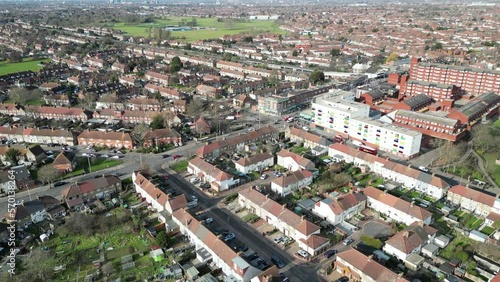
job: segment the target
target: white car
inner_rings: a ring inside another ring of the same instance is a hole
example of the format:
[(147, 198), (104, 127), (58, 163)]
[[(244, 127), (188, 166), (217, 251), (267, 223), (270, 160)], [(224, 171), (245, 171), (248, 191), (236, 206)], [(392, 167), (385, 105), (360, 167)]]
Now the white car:
[(190, 179), (190, 182), (194, 184), (195, 183), (199, 182), (201, 180), (199, 178), (195, 177), (194, 177)]
[(309, 128), (306, 126), (305, 126), (301, 128), (305, 131), (309, 131)]
[(209, 224), (213, 222), (213, 218), (207, 218), (205, 221), (206, 224)]
[(278, 244), (283, 241), (284, 238), (281, 236), (277, 236), (279, 237), (274, 238), (274, 242), (277, 244)]
[(419, 166), (418, 169), (425, 172), (429, 172), (430, 170), (424, 166)]
[(116, 155), (115, 156), (111, 156), (110, 159), (120, 159), (120, 156)]
[(298, 255), (304, 258), (305, 258), (309, 257), (309, 253), (308, 253), (304, 250), (300, 249), (297, 253)]
[(81, 156), (89, 156), (89, 154), (87, 153), (82, 153)]

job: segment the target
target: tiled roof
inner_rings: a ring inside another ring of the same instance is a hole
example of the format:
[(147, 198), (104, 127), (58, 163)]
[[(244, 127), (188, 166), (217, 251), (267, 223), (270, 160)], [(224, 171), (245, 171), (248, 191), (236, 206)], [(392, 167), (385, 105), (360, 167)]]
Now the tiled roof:
[(375, 261), (364, 255), (358, 251), (354, 249), (349, 249), (343, 252), (342, 252), (337, 255), (337, 261), (340, 259), (346, 262), (357, 270), (363, 273), (374, 281), (381, 282), (409, 282), (405, 279), (400, 277), (395, 273), (386, 268)]
[(189, 161), (189, 165), (196, 167), (202, 171), (206, 174), (211, 176), (215, 178), (216, 180), (221, 181), (232, 179), (232, 176), (213, 165), (209, 163), (198, 157), (195, 158)]
[(282, 149), (277, 155), (279, 156), (277, 157), (288, 158), (292, 158), (294, 161), (296, 163), (302, 167), (306, 168), (307, 167), (312, 165), (313, 167), (314, 165), (314, 163), (310, 160), (304, 157), (292, 152), (285, 149)]
[(291, 172), (283, 174), (281, 177), (272, 180), (272, 182), (280, 186), (281, 187), (286, 187), (290, 185), (291, 184), (296, 183), (305, 179), (313, 176), (314, 175), (310, 172), (306, 170), (299, 170)]
[(88, 180), (83, 182), (72, 185), (62, 191), (62, 195), (66, 198), (72, 197), (97, 190), (98, 189), (109, 187), (110, 185), (114, 185), (121, 182), (121, 180), (115, 176), (105, 175), (105, 176)]
[(241, 158), (237, 161), (234, 162), (244, 167), (254, 164), (256, 164), (265, 160), (272, 158), (274, 158), (274, 156), (268, 153), (258, 153), (249, 157), (243, 158)]
[(52, 164), (53, 165), (58, 165), (62, 164), (63, 165), (67, 164), (71, 164), (73, 159), (74, 159), (75, 155), (69, 152), (67, 152), (61, 151), (54, 160)]
[(413, 217), (423, 221), (430, 217), (432, 214), (428, 211), (408, 202), (389, 194), (385, 193), (377, 188), (372, 187), (368, 187), (363, 189), (363, 193), (368, 197), (383, 203)]
[(458, 185), (451, 187), (448, 191), (448, 193), (451, 193), (459, 195), (465, 198), (473, 200), (473, 201), (481, 203), (491, 207), (493, 207), (495, 202), (495, 197), (479, 191), (466, 187), (462, 185)]
[(262, 209), (266, 210), (290, 226), (295, 227), (297, 231), (298, 231), (306, 236), (309, 236), (318, 231), (320, 227), (301, 217), (285, 207), (270, 199), (265, 196), (254, 189), (250, 188), (249, 189), (245, 189), (239, 192), (239, 194), (253, 203), (259, 205)]
[(427, 229), (422, 226), (418, 224), (413, 224), (406, 228), (406, 229), (399, 232), (386, 241), (386, 245), (387, 244), (406, 254), (410, 254), (412, 252), (420, 246), (426, 243), (430, 236), (437, 232), (434, 228)]
[(303, 139), (310, 141), (319, 145), (326, 146), (328, 146), (332, 143), (323, 137), (309, 132), (294, 126), (293, 126), (291, 127), (290, 128), (290, 135), (296, 136)]
[(136, 178), (134, 183), (140, 187), (153, 199), (157, 202), (163, 207), (168, 203), (172, 211), (185, 207), (187, 204), (187, 200), (184, 194), (171, 198), (153, 183), (146, 177), (139, 172), (136, 173)]
[(132, 138), (131, 138), (129, 133), (119, 132), (110, 132), (94, 131), (84, 130), (78, 137), (78, 139), (82, 138), (98, 140), (109, 140), (125, 142), (132, 142)]
[(321, 236), (315, 235), (313, 235), (306, 239), (300, 239), (300, 241), (307, 245), (309, 247), (315, 250), (323, 246), (330, 241), (328, 239)]

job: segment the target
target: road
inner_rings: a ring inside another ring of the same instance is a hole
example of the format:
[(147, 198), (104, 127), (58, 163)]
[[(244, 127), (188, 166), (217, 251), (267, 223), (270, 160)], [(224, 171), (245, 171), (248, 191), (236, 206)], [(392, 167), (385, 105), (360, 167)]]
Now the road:
[(259, 254), (263, 258), (270, 262), (271, 255), (277, 255), (283, 259), (287, 265), (279, 271), (285, 272), (292, 281), (319, 281), (316, 275), (316, 266), (312, 264), (306, 263), (292, 256), (285, 251), (281, 249), (269, 240), (263, 238), (261, 233), (250, 226), (243, 221), (226, 208), (220, 201), (224, 197), (211, 198), (207, 196), (197, 188), (180, 176), (169, 171), (161, 169), (159, 173), (168, 173), (170, 182), (173, 187), (187, 195), (195, 195), (198, 199), (198, 204), (200, 208), (207, 209), (206, 214), (223, 227), (236, 235), (236, 237), (244, 243), (251, 249)]

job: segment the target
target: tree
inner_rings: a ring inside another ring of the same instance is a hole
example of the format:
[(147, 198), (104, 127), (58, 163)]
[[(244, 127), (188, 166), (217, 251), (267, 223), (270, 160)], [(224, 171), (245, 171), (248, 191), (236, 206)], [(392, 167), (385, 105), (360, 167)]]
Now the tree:
[(309, 78), (310, 81), (314, 83), (321, 82), (325, 80), (325, 76), (323, 71), (318, 70), (314, 70), (311, 74)]
[(433, 50), (439, 50), (443, 49), (443, 47), (442, 43), (438, 42), (437, 42), (430, 48)]
[(297, 57), (298, 55), (298, 51), (297, 50), (293, 50), (292, 55), (292, 56)]
[(18, 273), (16, 270), (15, 280), (12, 281), (30, 281), (37, 282), (50, 281), (52, 277), (56, 263), (54, 258), (54, 254), (51, 254), (51, 252), (42, 252), (40, 248), (36, 248), (30, 252), (30, 255), (22, 259), (22, 265), (26, 266)]
[(154, 116), (150, 124), (150, 128), (154, 130), (159, 129), (165, 128), (164, 125), (165, 121), (163, 116), (159, 114), (158, 114)]
[(15, 63), (22, 62), (22, 56), (20, 52), (15, 52), (17, 51), (10, 53), (8, 57), (8, 62), (11, 63)]
[(155, 239), (156, 244), (160, 246), (162, 248), (167, 248), (168, 246), (169, 240), (168, 236), (165, 231), (159, 231)]
[(58, 178), (60, 174), (60, 171), (59, 171), (52, 166), (53, 165), (48, 164), (43, 166), (38, 170), (37, 175), (38, 180), (42, 182), (44, 184), (48, 183), (50, 184)]
[(386, 61), (386, 63), (392, 62), (397, 60), (398, 59), (398, 55), (394, 52), (391, 52), (387, 58)]
[(145, 138), (150, 129), (146, 124), (139, 124), (135, 126), (133, 131), (131, 132), (131, 136), (135, 143), (141, 146), (143, 145)]
[(11, 89), (9, 95), (10, 100), (15, 104), (22, 105), (26, 104), (26, 103), (30, 98), (30, 91), (25, 88), (21, 88), (17, 87)]
[(480, 152), (494, 152), (499, 150), (500, 134), (499, 129), (494, 126), (480, 125), (476, 127), (472, 130), (473, 141), (474, 147)]
[(182, 69), (183, 65), (179, 57), (178, 56), (174, 56), (176, 57), (173, 57), (170, 63), (169, 71), (172, 73), (177, 72)]
[(334, 48), (330, 51), (331, 56), (336, 57), (340, 56), (341, 54), (341, 53), (340, 49)]
[(21, 151), (17, 149), (13, 148), (9, 148), (6, 152), (5, 155), (6, 159), (12, 164), (10, 165), (17, 165), (22, 155)]
[(204, 109), (204, 107), (202, 103), (195, 100), (193, 100), (187, 104), (186, 109), (186, 114), (190, 116), (195, 116), (200, 114)]

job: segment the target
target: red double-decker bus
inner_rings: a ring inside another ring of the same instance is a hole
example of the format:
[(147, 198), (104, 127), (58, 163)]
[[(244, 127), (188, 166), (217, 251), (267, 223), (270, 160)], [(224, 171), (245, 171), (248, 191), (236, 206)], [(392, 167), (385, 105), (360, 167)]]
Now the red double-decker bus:
[(362, 146), (359, 147), (359, 150), (370, 154), (375, 155), (377, 154), (377, 149), (362, 145)]

